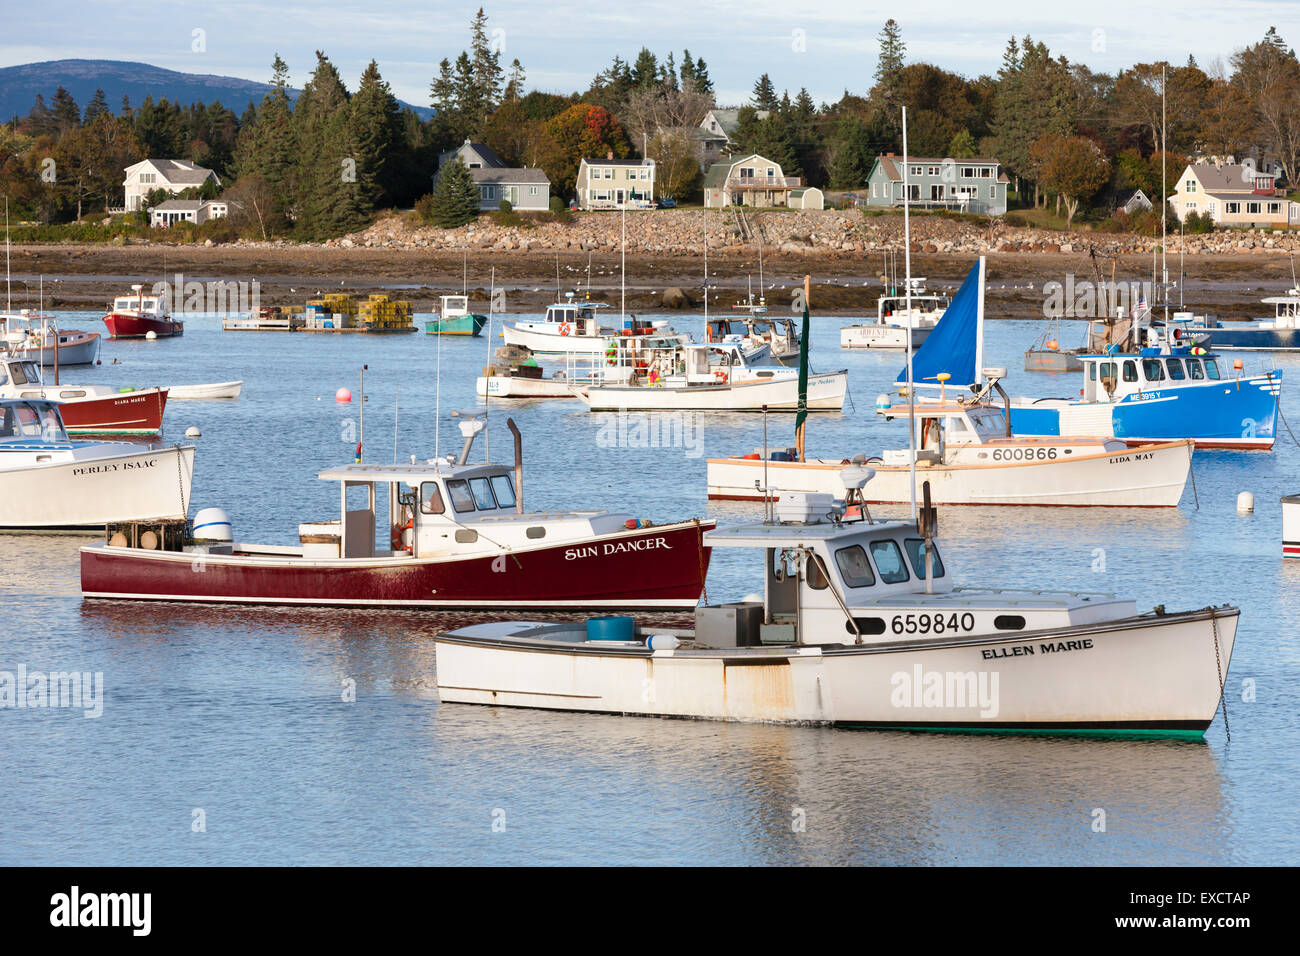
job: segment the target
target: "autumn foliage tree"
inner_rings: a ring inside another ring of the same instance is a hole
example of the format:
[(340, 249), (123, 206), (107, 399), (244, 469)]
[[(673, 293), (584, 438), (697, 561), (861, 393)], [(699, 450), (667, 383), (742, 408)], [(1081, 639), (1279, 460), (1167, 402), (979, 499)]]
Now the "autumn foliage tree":
[(1089, 199), (1107, 182), (1110, 172), (1110, 163), (1098, 145), (1087, 137), (1048, 134), (1034, 141), (1029, 148), (1031, 167), (1036, 180), (1044, 189), (1061, 197), (1065, 201), (1068, 229), (1081, 203)]
[(572, 195), (575, 189), (578, 166), (582, 158), (605, 157), (610, 154), (617, 158), (626, 158), (632, 152), (627, 135), (612, 114), (602, 107), (579, 102), (543, 124), (542, 133), (544, 138), (539, 163), (550, 179), (555, 194), (566, 197)]

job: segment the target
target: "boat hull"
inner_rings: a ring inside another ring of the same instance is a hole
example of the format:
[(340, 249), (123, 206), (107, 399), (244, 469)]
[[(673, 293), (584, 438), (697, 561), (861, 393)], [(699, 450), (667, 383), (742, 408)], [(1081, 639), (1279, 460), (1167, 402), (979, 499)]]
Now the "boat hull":
[(76, 392), (75, 387), (54, 388), (49, 386), (45, 390), (46, 397), (61, 400), (60, 411), (69, 435), (148, 435), (160, 433), (169, 390), (154, 388), (114, 394), (108, 397), (74, 398), (61, 398)]
[(183, 335), (183, 323), (179, 321), (129, 313), (111, 312), (104, 317), (104, 322), (111, 338), (117, 339), (128, 338), (145, 338), (151, 331), (159, 338), (178, 336)]
[(222, 400), (237, 399), (242, 391), (242, 380), (226, 382), (205, 384), (170, 386), (168, 390), (168, 400)]
[(142, 600), (410, 608), (525, 609), (597, 608), (690, 610), (699, 602), (711, 552), (702, 539), (713, 522), (687, 522), (604, 535), (580, 541), (473, 557), (412, 557), (404, 553), (366, 558), (314, 560), (280, 549), (260, 553), (238, 544), (233, 555), (175, 553), (91, 545), (81, 550), (81, 584), (86, 597)]
[[(601, 648), (601, 642), (544, 641), (506, 633), (508, 624), (465, 628), (435, 638), (438, 687), (441, 701), (607, 713), (911, 730), (1014, 731), (1201, 736), (1214, 718), (1228, 670), (1239, 614), (1235, 608), (1224, 608), (1165, 615), (1149, 615), (1069, 628), (933, 640), (709, 650), (692, 648), (652, 651), (641, 643)], [(958, 693), (933, 697), (923, 690), (935, 674)]]
[(480, 314), (466, 314), (445, 319), (437, 318), (425, 322), (425, 330), (427, 334), (436, 335), (478, 336), (487, 321), (487, 317)]
[(575, 398), (574, 386), (566, 379), (559, 379), (551, 377), (537, 378), (508, 375), (494, 375), (489, 377), (481, 376), (476, 379), (476, 392), (479, 397), (508, 398)]
[(1282, 549), (1284, 557), (1293, 558), (1300, 558), (1300, 495), (1290, 495), (1281, 497), (1282, 525)]
[(1212, 341), (1215, 350), (1245, 351), (1300, 351), (1300, 329), (1292, 328), (1270, 329), (1249, 326), (1237, 327), (1232, 324), (1221, 324), (1209, 330), (1209, 337)]
[(1277, 399), (1281, 384), (1281, 372), (1275, 371), (1263, 376), (1215, 381), (1203, 385), (1143, 392), (1141, 399), (1133, 394), (1113, 403), (1015, 399), (1011, 400), (1011, 425), (1016, 436), (1093, 436), (1121, 438), (1132, 445), (1192, 438), (1200, 448), (1269, 449), (1275, 444), (1277, 418)]
[(555, 355), (572, 354), (603, 355), (607, 347), (607, 339), (601, 335), (565, 335), (545, 333), (522, 329), (508, 323), (501, 328), (505, 344), (529, 349), (536, 354), (548, 354)]
[(911, 328), (872, 323), (841, 328), (841, 348), (850, 349), (865, 349), (870, 348), (896, 350), (905, 350), (908, 346), (908, 334), (910, 330), (913, 349), (918, 349), (932, 331), (933, 326)]
[(194, 448), (182, 446), (129, 453), (109, 458), (59, 462), (25, 468), (0, 470), (0, 530), (92, 530), (102, 532), (107, 523), (184, 517), (190, 497)]
[[(769, 411), (796, 411), (798, 404), (798, 382), (793, 376), (780, 380), (760, 380), (728, 385), (707, 385), (682, 387), (622, 386), (607, 385), (580, 390), (578, 394), (588, 405), (591, 411), (679, 410), (757, 411), (766, 406)], [(847, 372), (836, 372), (809, 376), (807, 392), (807, 408), (811, 411), (837, 411), (842, 409), (847, 392)]]
[(1079, 371), (1083, 370), (1083, 363), (1079, 360), (1077, 351), (1071, 350), (1047, 349), (1030, 349), (1025, 352), (1025, 371), (1041, 371), (1056, 372)]
[[(1177, 507), (1190, 471), (1192, 445), (1188, 441), (1145, 446), (1131, 451), (1079, 455), (1068, 459), (1017, 461), (959, 466), (917, 463), (916, 485), (929, 481), (932, 502), (941, 505), (998, 505), (1078, 507)], [(769, 491), (822, 492), (842, 499), (845, 490), (839, 475), (849, 464), (841, 459), (786, 462), (762, 460), (728, 458), (707, 461), (708, 498), (713, 499), (762, 501), (764, 482)], [(876, 473), (863, 491), (869, 504), (907, 504), (913, 499), (910, 468), (869, 463)]]

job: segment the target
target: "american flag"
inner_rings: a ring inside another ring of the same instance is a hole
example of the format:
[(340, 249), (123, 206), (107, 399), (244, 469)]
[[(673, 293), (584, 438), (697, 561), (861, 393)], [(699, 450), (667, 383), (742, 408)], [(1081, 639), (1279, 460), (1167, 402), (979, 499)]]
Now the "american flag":
[(1147, 311), (1147, 303), (1146, 305), (1144, 294), (1140, 294), (1139, 298), (1132, 310), (1132, 318), (1136, 319), (1141, 314)]

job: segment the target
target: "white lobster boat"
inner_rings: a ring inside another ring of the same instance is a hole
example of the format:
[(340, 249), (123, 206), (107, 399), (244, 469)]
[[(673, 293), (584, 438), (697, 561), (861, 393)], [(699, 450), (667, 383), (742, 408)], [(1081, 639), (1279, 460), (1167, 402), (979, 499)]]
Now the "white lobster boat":
[(600, 310), (610, 308), (605, 303), (575, 302), (571, 292), (567, 301), (550, 305), (541, 319), (520, 319), (502, 326), (502, 336), (506, 344), (526, 348), (537, 354), (548, 355), (604, 355), (610, 338), (615, 336), (637, 339), (641, 337), (671, 335), (681, 342), (689, 341), (685, 335), (678, 335), (667, 328), (668, 323), (662, 319), (647, 323), (632, 316), (623, 319), (621, 328), (602, 324)]
[(877, 300), (877, 316), (874, 321), (847, 326), (841, 329), (841, 347), (846, 349), (869, 348), (900, 350), (908, 348), (909, 336), (912, 349), (919, 348), (943, 316), (951, 301), (947, 295), (928, 293), (923, 276), (906, 279), (911, 291), (901, 293), (891, 290)]
[[(915, 452), (917, 481), (929, 481), (935, 504), (1148, 507), (1177, 507), (1190, 471), (1193, 442), (1177, 441), (1130, 448), (1123, 440), (1111, 438), (1028, 438), (1010, 435), (1005, 412), (987, 403), (988, 388), (996, 388), (1002, 369), (988, 369), (989, 387), (968, 401), (918, 402), (914, 408), (914, 441), (911, 448), (883, 451), (880, 457), (798, 459), (785, 450), (775, 453), (761, 449), (748, 456), (710, 459), (707, 464), (708, 498), (756, 501), (789, 492), (840, 493), (840, 472), (847, 464), (866, 463), (877, 471), (866, 496), (869, 503), (903, 504), (912, 500), (912, 448)], [(878, 404), (877, 412), (887, 418), (908, 417), (909, 408)]]
[(1295, 558), (1300, 558), (1300, 494), (1284, 496), (1281, 499), (1282, 521), (1282, 549), (1284, 557)]
[[(734, 343), (680, 344), (666, 340), (661, 347), (649, 347), (633, 366), (618, 361), (604, 371), (604, 382), (578, 389), (577, 395), (594, 411), (643, 410), (712, 410), (735, 411), (797, 411), (799, 380), (798, 368), (757, 366), (747, 363), (742, 346)], [(842, 410), (847, 392), (847, 371), (809, 374), (807, 386), (807, 408), (811, 411), (835, 411)]]
[(189, 501), (195, 448), (191, 446), (149, 447), (117, 442), (75, 443), (70, 442), (56, 402), (34, 399), (0, 399), (0, 531), (102, 531), (108, 523), (184, 519)]
[[(1217, 712), (1231, 658), (1239, 610), (1225, 605), (1169, 614), (1162, 606), (1140, 614), (1134, 601), (1105, 594), (956, 586), (934, 543), (934, 511), (925, 506), (919, 523), (873, 523), (862, 504), (857, 522), (821, 496), (792, 495), (777, 501), (774, 522), (713, 530), (704, 539), (712, 547), (757, 549), (761, 553), (762, 599), (696, 609), (695, 630), (636, 628), (631, 618), (595, 618), (583, 623), (494, 622), (452, 630), (435, 638), (438, 689), (442, 702), (640, 715), (831, 725), (877, 729), (1202, 736)], [(870, 469), (857, 469), (844, 480), (848, 501), (872, 478)]]
[(31, 360), (47, 367), (94, 364), (99, 357), (101, 338), (98, 332), (59, 329), (53, 317), (22, 310), (18, 313), (0, 314), (0, 353), (10, 358)]

